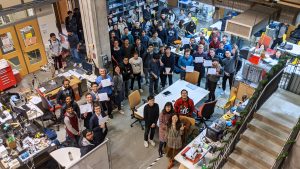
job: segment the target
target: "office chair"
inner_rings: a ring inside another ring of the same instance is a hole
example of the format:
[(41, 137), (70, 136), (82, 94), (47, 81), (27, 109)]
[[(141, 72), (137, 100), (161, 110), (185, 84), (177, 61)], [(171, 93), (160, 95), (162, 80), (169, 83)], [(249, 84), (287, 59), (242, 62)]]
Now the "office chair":
[[(141, 126), (142, 130), (144, 130), (144, 128), (142, 124), (143, 118), (144, 117), (142, 117), (136, 113), (137, 109), (136, 111), (137, 106), (141, 103), (141, 98), (140, 94), (138, 90), (135, 90), (135, 91), (131, 93), (128, 97), (129, 104), (131, 113), (131, 119), (135, 119), (135, 121), (129, 126), (133, 127), (133, 123), (134, 124), (137, 122), (139, 122)], [(143, 101), (145, 102), (144, 99)]]
[(217, 100), (213, 101), (205, 103), (196, 110), (198, 110), (197, 115), (197, 116), (196, 120), (204, 124), (205, 128), (207, 128), (207, 126), (206, 122), (211, 120), (209, 120), (211, 116), (214, 112), (214, 109), (217, 102)]
[(187, 72), (185, 76), (185, 81), (186, 81), (192, 84), (197, 85), (200, 73), (197, 71), (193, 71), (195, 72)]
[(41, 117), (42, 125), (43, 123), (43, 127), (45, 127), (44, 125), (44, 121), (46, 121), (50, 120), (54, 122), (55, 125), (58, 121), (58, 120), (55, 113), (56, 110), (61, 108), (62, 107), (58, 104), (56, 104), (52, 102), (45, 96), (44, 95), (39, 89), (36, 89), (37, 92), (41, 98), (42, 102), (41, 101), (42, 106), (42, 110), (44, 113), (45, 114)]

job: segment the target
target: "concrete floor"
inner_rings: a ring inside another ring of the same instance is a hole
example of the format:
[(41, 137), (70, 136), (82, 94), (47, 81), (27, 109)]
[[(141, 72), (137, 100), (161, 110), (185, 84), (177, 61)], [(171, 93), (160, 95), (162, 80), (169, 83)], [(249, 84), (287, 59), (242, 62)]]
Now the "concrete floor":
[[(122, 103), (124, 104), (123, 109), (126, 113), (123, 115), (117, 112), (114, 112), (114, 119), (109, 122), (108, 127), (109, 132), (107, 136), (110, 140), (112, 167), (112, 169), (146, 169), (152, 162), (158, 158), (158, 129), (154, 139), (157, 144), (155, 147), (149, 146), (149, 148), (145, 148), (143, 144), (143, 136), (144, 132), (138, 124), (135, 124), (131, 129), (130, 124), (133, 120), (131, 118), (127, 99)], [(32, 88), (31, 83), (33, 78), (33, 74), (29, 74), (19, 83), (17, 88), (12, 88), (8, 90), (11, 92), (19, 92), (23, 88)], [(34, 74), (36, 74), (37, 78), (40, 83), (47, 80), (51, 79), (51, 73), (49, 72), (38, 71)], [(155, 169), (159, 169), (166, 168), (168, 164), (167, 158), (163, 157), (153, 166), (150, 168)], [(65, 141), (65, 132), (64, 127), (62, 124), (60, 127), (60, 131), (58, 131), (58, 137), (59, 141)], [(212, 118), (213, 119), (219, 118), (222, 114), (222, 110), (218, 110), (217, 107), (215, 113)], [(145, 98), (148, 96), (148, 86), (143, 85), (144, 92), (142, 93), (142, 97)], [(230, 91), (228, 91), (221, 97), (228, 97)], [(219, 87), (217, 90), (217, 96), (219, 96), (221, 90)], [(180, 77), (178, 75), (174, 75), (174, 79), (176, 80)], [(82, 98), (78, 103), (79, 105), (84, 102)], [(204, 79), (201, 85), (204, 88)], [(178, 168), (178, 163), (177, 165), (173, 168)]]

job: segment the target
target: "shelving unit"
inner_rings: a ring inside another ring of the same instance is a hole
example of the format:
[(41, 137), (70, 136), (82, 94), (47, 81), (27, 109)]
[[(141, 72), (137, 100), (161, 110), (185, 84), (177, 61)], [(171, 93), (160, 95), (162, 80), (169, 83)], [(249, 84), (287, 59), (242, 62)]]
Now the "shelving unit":
[[(125, 17), (130, 17), (130, 14), (132, 10), (136, 7), (139, 7), (141, 12), (142, 10), (140, 9), (143, 9), (147, 3), (145, 1), (147, 0), (107, 0), (107, 8), (108, 14), (112, 12), (113, 18), (123, 16), (121, 17), (127, 18)], [(158, 6), (158, 4), (153, 4), (152, 2), (148, 4), (150, 5), (150, 8), (154, 8)], [(148, 2), (150, 1), (146, 1)]]

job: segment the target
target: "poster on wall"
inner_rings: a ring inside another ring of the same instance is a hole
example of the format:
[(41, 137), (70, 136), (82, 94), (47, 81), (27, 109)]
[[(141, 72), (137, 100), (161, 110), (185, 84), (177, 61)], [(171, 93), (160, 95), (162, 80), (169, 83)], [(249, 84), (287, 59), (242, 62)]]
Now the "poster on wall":
[(11, 52), (15, 50), (14, 46), (10, 32), (2, 34), (0, 36), (0, 43), (2, 54), (6, 54)]

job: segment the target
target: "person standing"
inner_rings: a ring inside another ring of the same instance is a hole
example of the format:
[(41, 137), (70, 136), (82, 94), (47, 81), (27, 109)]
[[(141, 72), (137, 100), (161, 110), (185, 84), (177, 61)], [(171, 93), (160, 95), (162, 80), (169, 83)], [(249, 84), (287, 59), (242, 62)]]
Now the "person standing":
[(148, 43), (150, 38), (149, 37), (147, 34), (148, 33), (144, 30), (142, 30), (141, 40), (141, 44), (146, 48), (148, 47)]
[(124, 91), (123, 78), (121, 72), (121, 70), (119, 66), (116, 66), (114, 69), (115, 74), (114, 74), (113, 78), (113, 82), (114, 86), (113, 85), (114, 97), (114, 101), (117, 106), (117, 108), (120, 114), (124, 114), (124, 112), (121, 108), (121, 103), (124, 99)]
[(214, 36), (212, 41), (210, 42), (209, 46), (210, 50), (211, 48), (216, 49), (218, 49), (219, 48), (220, 42), (217, 36)]
[(133, 89), (133, 87), (135, 79), (137, 79), (138, 83), (139, 90), (142, 94), (143, 91), (141, 87), (141, 77), (144, 73), (143, 72), (143, 62), (142, 58), (138, 57), (138, 53), (135, 52), (133, 56), (133, 58), (129, 59), (129, 63), (131, 64), (133, 73), (133, 78), (131, 80), (131, 92)]
[(123, 78), (123, 80), (125, 88), (125, 98), (129, 97), (128, 96), (129, 90), (129, 80), (133, 78), (133, 73), (132, 66), (129, 62), (129, 58), (125, 57), (124, 56), (123, 63), (121, 65), (121, 70)]
[[(125, 38), (127, 39), (124, 39), (124, 43), (121, 50), (122, 50), (123, 54), (123, 57), (126, 57), (131, 58), (133, 53), (131, 52), (135, 51), (132, 49), (134, 49), (132, 45), (129, 43), (129, 39)], [(120, 58), (119, 61), (122, 61), (122, 58)]]
[[(160, 75), (160, 65), (159, 56), (157, 55), (155, 55), (152, 60), (150, 66), (149, 72), (150, 76), (149, 93), (151, 95), (160, 93), (158, 91), (158, 83)], [(154, 87), (154, 91), (153, 93), (153, 89)]]
[(228, 36), (227, 35), (223, 35), (222, 37), (222, 41), (224, 44), (224, 50), (227, 51), (231, 51), (232, 49), (232, 47), (229, 41), (228, 40)]
[(133, 35), (135, 41), (137, 38), (140, 38), (142, 29), (140, 27), (140, 22), (136, 21), (138, 22), (135, 22), (135, 25), (131, 32), (132, 36)]
[[(193, 55), (195, 70), (196, 72), (197, 70), (200, 74), (199, 73), (198, 83), (197, 83), (199, 87), (201, 83), (201, 79), (205, 76), (205, 67), (203, 66), (203, 62), (201, 62), (201, 58), (203, 60), (207, 57), (207, 53), (205, 52), (204, 51), (204, 47), (201, 43), (198, 48), (198, 51), (195, 53)], [(200, 58), (200, 62), (199, 60)]]
[(157, 54), (158, 53), (161, 46), (163, 46), (162, 41), (158, 36), (158, 32), (156, 31), (154, 31), (152, 36), (153, 37), (149, 39), (149, 44), (152, 44), (154, 49), (153, 52)]
[(147, 149), (148, 145), (148, 141), (149, 135), (150, 132), (150, 141), (149, 139), (150, 144), (154, 147), (155, 146), (155, 142), (153, 140), (157, 123), (159, 116), (159, 107), (157, 103), (155, 103), (155, 101), (154, 96), (148, 96), (147, 101), (148, 99), (148, 103), (149, 104), (145, 105), (143, 113), (144, 113), (145, 128), (144, 139), (144, 145)]
[(173, 74), (175, 63), (175, 57), (171, 52), (171, 47), (169, 46), (167, 47), (166, 48), (165, 54), (161, 59), (162, 64), (163, 62), (162, 70), (162, 74), (161, 78), (162, 88), (165, 88), (167, 77), (169, 80), (169, 86), (172, 85), (173, 81)]
[(74, 112), (76, 113), (77, 117), (80, 117), (81, 114), (80, 109), (77, 103), (73, 100), (72, 100), (71, 96), (66, 96), (65, 102), (62, 106), (61, 108), (60, 119), (63, 119), (64, 117), (65, 112), (66, 114), (66, 109), (70, 106), (72, 107)]
[(134, 43), (134, 38), (129, 32), (129, 31), (128, 27), (125, 27), (124, 29), (124, 33), (121, 37), (122, 41), (125, 41), (123, 40), (128, 39), (130, 44), (133, 45)]
[(102, 112), (100, 104), (96, 103), (94, 105), (94, 112), (89, 122), (89, 128), (93, 131), (94, 135), (94, 142), (95, 146), (97, 146), (101, 144), (105, 139), (106, 136), (108, 132), (107, 126), (106, 122), (99, 124), (99, 120), (103, 119), (106, 115), (104, 112)]
[(215, 52), (216, 53), (216, 57), (218, 57), (221, 62), (225, 57), (225, 55), (224, 42), (220, 42), (218, 50), (217, 48)]
[(180, 69), (180, 79), (184, 79), (185, 77), (186, 71), (186, 67), (189, 66), (193, 66), (193, 58), (190, 54), (190, 49), (186, 49), (184, 52), (184, 56), (180, 56), (179, 60), (178, 61), (178, 65)]
[(181, 92), (181, 98), (177, 99), (174, 105), (174, 109), (177, 114), (185, 116), (192, 117), (192, 115), (195, 110), (194, 104), (193, 100), (188, 97), (188, 91), (184, 89)]
[(198, 47), (197, 44), (195, 42), (195, 38), (193, 37), (191, 38), (190, 39), (190, 43), (188, 44), (184, 44), (182, 48), (181, 49), (181, 50), (185, 49), (183, 50), (187, 49), (190, 49), (192, 55), (193, 53), (194, 55), (195, 50), (196, 52)]
[(64, 79), (62, 83), (63, 83), (63, 85), (59, 90), (57, 94), (56, 101), (57, 104), (62, 105), (64, 104), (67, 96), (71, 96), (71, 100), (75, 100), (75, 95), (73, 90), (71, 86), (70, 85), (70, 80), (66, 79)]
[(65, 19), (65, 24), (67, 32), (71, 32), (75, 34), (77, 34), (77, 24), (76, 19), (73, 15), (73, 12), (72, 11), (68, 11), (67, 13), (68, 15)]
[(66, 108), (65, 118), (64, 116), (64, 122), (67, 135), (66, 140), (66, 141), (70, 143), (71, 146), (78, 147), (78, 142), (80, 138), (79, 124), (78, 119), (78, 118), (71, 105)]
[(149, 5), (146, 5), (146, 9), (143, 10), (143, 18), (146, 23), (147, 21), (151, 20), (152, 16), (151, 17), (152, 13), (151, 15), (151, 10)]
[(166, 136), (167, 140), (167, 152), (166, 156), (169, 158), (169, 162), (168, 169), (171, 169), (174, 165), (174, 157), (179, 153), (182, 148), (182, 136), (184, 132), (184, 126), (180, 121), (178, 114), (173, 114), (171, 118), (170, 117), (170, 121), (168, 124), (167, 132)]
[(226, 58), (222, 60), (223, 65), (224, 69), (224, 74), (222, 82), (222, 86), (223, 92), (224, 93), (226, 89), (226, 85), (228, 79), (229, 81), (230, 90), (231, 88), (233, 83), (235, 71), (236, 71), (236, 65), (237, 55), (233, 56), (231, 56), (231, 52), (230, 51), (226, 51), (225, 54)]
[[(84, 127), (87, 129), (89, 129), (89, 121), (91, 117), (93, 112), (91, 111), (89, 112), (82, 112), (80, 118), (81, 116), (81, 120), (82, 118), (84, 122)], [(91, 106), (91, 107), (93, 111), (93, 105), (94, 103), (93, 98), (91, 93), (87, 93), (85, 96), (86, 102), (85, 104), (87, 104)]]
[(162, 28), (164, 27), (160, 24), (158, 27), (157, 33), (158, 31), (158, 36), (161, 40), (163, 44), (168, 44), (168, 39), (167, 32), (165, 28)]
[(146, 86), (148, 83), (149, 85), (149, 72), (150, 64), (152, 60), (152, 59), (154, 56), (154, 48), (153, 44), (149, 44), (147, 51), (143, 54), (145, 55), (142, 55), (143, 65), (143, 71), (145, 75)]
[(207, 86), (210, 93), (209, 92), (209, 97), (207, 101), (207, 102), (214, 101), (215, 99), (215, 92), (217, 85), (217, 84), (219, 80), (222, 75), (222, 70), (221, 65), (220, 65), (218, 60), (217, 59), (213, 59), (212, 68), (212, 69), (216, 69), (216, 74), (208, 74), (207, 77), (208, 83), (207, 81)]
[(178, 39), (178, 33), (175, 27), (174, 28), (174, 24), (172, 21), (170, 24), (170, 28), (167, 29), (167, 37), (168, 41), (167, 45), (173, 44), (174, 41)]
[(139, 55), (139, 57), (142, 57), (146, 51), (146, 47), (142, 45), (141, 41), (139, 37), (137, 37), (135, 41), (136, 41), (134, 47), (134, 51), (132, 52), (137, 52)]
[(79, 67), (83, 66), (81, 64), (81, 57), (79, 51), (80, 43), (77, 35), (72, 32), (73, 31), (68, 31), (68, 40), (70, 48), (71, 55), (74, 62), (74, 65), (72, 66), (76, 67), (78, 65)]
[(167, 102), (164, 107), (164, 108), (160, 114), (159, 117), (159, 140), (160, 140), (158, 152), (159, 152), (159, 156), (162, 157), (164, 153), (163, 154), (163, 149), (166, 145), (167, 137), (166, 138), (168, 124), (170, 121), (171, 117), (174, 113), (174, 111), (173, 106), (171, 102)]
[(186, 31), (185, 36), (189, 38), (193, 37), (196, 29), (196, 25), (192, 19), (187, 25), (186, 27)]
[[(103, 106), (104, 107), (106, 108), (109, 118), (113, 119), (112, 110), (112, 101), (111, 103), (113, 91), (112, 85), (113, 86), (112, 78), (107, 74), (106, 69), (102, 68), (99, 71), (101, 76), (97, 77), (96, 82), (98, 85), (99, 86), (98, 93), (107, 93), (108, 99), (109, 100), (103, 101), (101, 102)], [(107, 86), (102, 86), (105, 85), (101, 83), (105, 80), (107, 84)], [(111, 84), (108, 84), (109, 83)]]
[(50, 43), (49, 48), (49, 53), (54, 62), (55, 74), (59, 74), (58, 73), (59, 68), (60, 69), (62, 73), (64, 71), (62, 63), (62, 57), (61, 53), (62, 51), (62, 47), (61, 42), (57, 39), (55, 34), (51, 32), (49, 42)]
[(118, 64), (122, 63), (123, 57), (123, 52), (121, 48), (119, 46), (119, 40), (117, 39), (115, 39), (113, 43), (113, 47), (111, 53), (112, 58), (112, 62), (113, 66), (120, 65)]
[(96, 82), (92, 82), (91, 85), (91, 89), (90, 93), (94, 102), (95, 102), (99, 101), (98, 90), (98, 84)]

